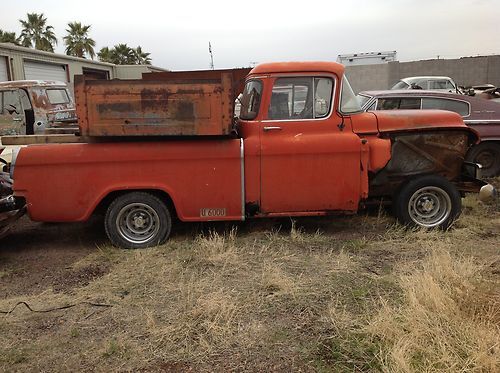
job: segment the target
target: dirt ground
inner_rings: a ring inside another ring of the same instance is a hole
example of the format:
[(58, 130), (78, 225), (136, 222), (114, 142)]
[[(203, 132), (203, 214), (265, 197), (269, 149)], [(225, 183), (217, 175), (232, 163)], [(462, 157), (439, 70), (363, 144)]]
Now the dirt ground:
[[(147, 250), (121, 250), (109, 246), (99, 217), (85, 224), (64, 225), (35, 223), (24, 217), (0, 243), (0, 312), (0, 371), (176, 371), (416, 371), (493, 371), (499, 368), (500, 318), (500, 209), (498, 203), (483, 205), (470, 196), (465, 201), (462, 217), (449, 232), (405, 230), (381, 210), (352, 217), (318, 218), (251, 221), (244, 224), (178, 224), (168, 244)], [(436, 325), (422, 324), (432, 319), (447, 316)], [(18, 302), (26, 302), (36, 313)]]

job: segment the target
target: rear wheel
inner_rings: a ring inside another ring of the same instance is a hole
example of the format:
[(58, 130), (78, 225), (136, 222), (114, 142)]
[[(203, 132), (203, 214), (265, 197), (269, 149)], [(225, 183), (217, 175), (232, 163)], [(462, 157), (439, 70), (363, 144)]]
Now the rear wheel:
[(485, 177), (492, 177), (496, 176), (500, 174), (500, 144), (495, 143), (491, 142), (483, 142), (471, 148), (471, 149), (467, 156), (467, 160), (472, 162), (482, 164), (481, 175)]
[(434, 175), (429, 175), (412, 180), (402, 187), (393, 202), (393, 210), (395, 215), (400, 222), (407, 225), (428, 228), (440, 228), (444, 229), (448, 228), (455, 219), (460, 215), (461, 209), (461, 197), (457, 188), (446, 179), (442, 177)]
[(106, 212), (105, 221), (105, 227), (107, 235), (113, 244), (120, 247), (133, 249), (154, 246), (164, 243), (170, 234), (172, 224), (170, 212), (165, 204), (157, 197), (151, 194), (143, 192), (132, 192), (117, 197), (111, 204)]

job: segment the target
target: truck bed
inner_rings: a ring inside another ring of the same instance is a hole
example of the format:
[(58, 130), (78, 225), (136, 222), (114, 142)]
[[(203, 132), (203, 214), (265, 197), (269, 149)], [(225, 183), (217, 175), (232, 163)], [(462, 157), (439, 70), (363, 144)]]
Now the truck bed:
[(25, 148), (19, 154), (14, 171), (14, 195), (26, 198), (30, 219), (37, 221), (60, 222), (86, 220), (101, 201), (112, 193), (134, 190), (156, 191), (166, 199), (171, 198), (178, 217), (181, 221), (240, 220), (244, 217), (243, 166), (243, 144), (241, 139), (200, 139), (194, 140), (177, 140), (101, 143), (77, 143), (32, 145)]
[(75, 77), (75, 93), (80, 135), (101, 137), (116, 136), (160, 136), (229, 135), (233, 128), (234, 101), (242, 86), (242, 80), (248, 72), (244, 69), (196, 72), (174, 72), (145, 74), (145, 78), (136, 80), (87, 80), (82, 76)]

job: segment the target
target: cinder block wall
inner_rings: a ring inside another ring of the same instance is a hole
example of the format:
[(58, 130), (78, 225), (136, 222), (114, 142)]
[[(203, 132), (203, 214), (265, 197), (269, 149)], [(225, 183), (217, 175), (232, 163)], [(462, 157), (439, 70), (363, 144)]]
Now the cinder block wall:
[(346, 68), (347, 75), (355, 92), (366, 90), (371, 90), (388, 89), (400, 79), (412, 76), (432, 75), (449, 76), (455, 80), (458, 85), (467, 86), (489, 83), (500, 87), (500, 55), (493, 56), (467, 57), (456, 59), (439, 59), (405, 62), (390, 62), (386, 64), (372, 65), (348, 66)]

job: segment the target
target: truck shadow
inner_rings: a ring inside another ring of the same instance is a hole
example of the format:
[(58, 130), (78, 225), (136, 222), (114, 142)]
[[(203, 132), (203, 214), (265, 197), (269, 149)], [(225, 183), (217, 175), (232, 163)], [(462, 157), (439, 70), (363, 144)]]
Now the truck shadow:
[[(97, 216), (85, 223), (58, 224), (32, 222), (25, 216), (13, 226), (9, 235), (0, 240), (0, 293), (2, 297), (36, 294), (50, 288), (56, 292), (66, 292), (77, 286), (85, 286), (91, 280), (108, 272), (110, 264), (105, 261), (96, 261), (91, 266), (79, 264), (86, 256), (98, 253), (110, 245), (104, 230), (102, 217)], [(206, 236), (213, 232), (224, 235), (235, 229), (238, 237), (252, 236), (252, 239), (273, 232), (283, 236), (289, 236), (293, 229), (306, 237), (318, 232), (333, 240), (351, 240), (363, 237), (373, 237), (381, 232), (391, 220), (385, 217), (381, 218), (372, 213), (372, 215), (312, 217), (308, 218), (250, 219), (245, 222), (175, 223), (172, 232), (172, 240), (193, 240), (200, 236)]]
[(51, 250), (84, 249), (91, 248), (100, 245), (106, 244), (107, 239), (102, 225), (102, 221), (98, 218), (94, 218), (84, 223), (67, 223), (63, 224), (53, 223), (42, 223), (30, 221), (28, 217), (24, 217), (16, 222), (7, 235), (0, 240), (0, 253), (17, 252), (28, 250), (43, 250), (47, 249)]

